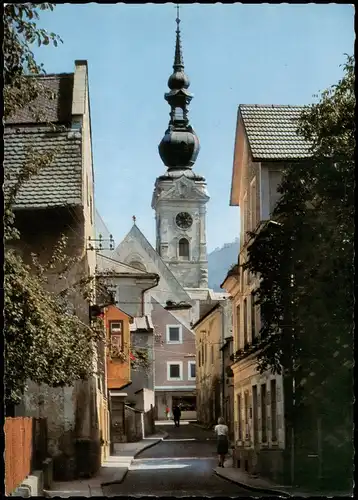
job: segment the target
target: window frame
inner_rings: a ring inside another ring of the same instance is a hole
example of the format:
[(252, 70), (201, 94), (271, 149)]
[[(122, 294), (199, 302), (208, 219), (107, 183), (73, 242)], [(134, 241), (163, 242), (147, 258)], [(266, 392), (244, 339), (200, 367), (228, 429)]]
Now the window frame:
[(249, 220), (250, 230), (253, 231), (255, 230), (257, 223), (257, 189), (256, 176), (251, 180), (250, 184), (249, 203)]
[[(183, 342), (183, 338), (182, 325), (178, 324), (169, 324), (167, 325), (166, 326), (166, 343), (169, 344), (182, 344)], [(178, 341), (174, 341), (170, 340), (170, 328), (178, 328), (179, 330), (179, 339)]]
[[(170, 381), (182, 381), (183, 379), (183, 362), (181, 361), (167, 361), (167, 380)], [(179, 377), (171, 377), (170, 374), (170, 367), (174, 365), (179, 366)]]
[[(190, 244), (189, 239), (183, 236), (178, 241), (178, 259), (181, 260), (190, 260)], [(180, 250), (182, 241), (186, 241), (187, 245), (187, 254), (183, 255), (181, 255)]]
[(250, 296), (250, 302), (251, 328), (251, 342), (254, 343), (255, 339), (257, 339), (258, 335), (257, 326), (257, 320), (256, 315), (257, 311), (257, 307), (255, 303), (256, 298), (256, 290), (252, 290)]
[(277, 381), (275, 378), (270, 380), (270, 402), (271, 424), (271, 442), (277, 443), (278, 439), (278, 435), (277, 416)]
[[(118, 356), (114, 355), (112, 349), (114, 348), (111, 346), (119, 345), (118, 349), (117, 347), (118, 354), (124, 352), (124, 321), (122, 320), (109, 320), (108, 323), (109, 336), (110, 344), (110, 355), (111, 359), (115, 359), (121, 356)], [(112, 329), (113, 324), (121, 324), (120, 333), (118, 333)], [(114, 339), (116, 339), (116, 342), (114, 342)], [(118, 341), (119, 338), (119, 343)]]
[(244, 314), (243, 323), (243, 346), (245, 350), (246, 345), (247, 347), (249, 342), (248, 339), (248, 310), (247, 297), (245, 297), (243, 301), (243, 316)]
[[(188, 380), (196, 380), (196, 362), (197, 361), (192, 360), (188, 361)], [(195, 366), (195, 377), (192, 377), (191, 372), (191, 366)]]

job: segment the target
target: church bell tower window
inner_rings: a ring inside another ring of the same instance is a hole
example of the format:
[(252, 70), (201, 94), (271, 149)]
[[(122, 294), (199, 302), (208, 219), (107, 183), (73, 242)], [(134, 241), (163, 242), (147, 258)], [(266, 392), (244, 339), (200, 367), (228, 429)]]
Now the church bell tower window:
[(187, 239), (185, 238), (181, 238), (179, 241), (179, 258), (186, 260), (189, 260), (189, 243)]

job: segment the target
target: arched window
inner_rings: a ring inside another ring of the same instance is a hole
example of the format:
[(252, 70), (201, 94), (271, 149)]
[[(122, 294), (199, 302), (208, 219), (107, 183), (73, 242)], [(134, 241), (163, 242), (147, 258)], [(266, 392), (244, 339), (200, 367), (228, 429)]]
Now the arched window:
[(133, 267), (142, 271), (146, 271), (146, 269), (143, 263), (142, 263), (138, 261), (132, 261), (128, 264), (132, 267)]
[(183, 120), (184, 116), (183, 109), (179, 107), (176, 107), (174, 111), (174, 119), (177, 120)]
[(179, 241), (179, 256), (180, 258), (188, 260), (189, 258), (189, 243), (187, 239), (183, 238), (182, 237)]

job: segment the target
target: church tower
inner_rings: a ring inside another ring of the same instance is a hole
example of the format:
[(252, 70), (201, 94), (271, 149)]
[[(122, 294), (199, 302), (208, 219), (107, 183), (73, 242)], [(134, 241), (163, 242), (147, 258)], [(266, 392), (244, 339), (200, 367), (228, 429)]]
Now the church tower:
[(188, 90), (190, 84), (189, 79), (185, 72), (181, 44), (179, 11), (177, 17), (176, 41), (173, 71), (168, 81), (169, 92), (164, 95), (170, 107), (170, 117), (169, 124), (164, 136), (159, 145), (159, 153), (167, 171), (156, 179), (152, 202), (152, 207), (155, 211), (156, 223), (156, 250), (182, 286), (187, 289), (208, 288), (208, 269), (206, 239), (206, 204), (209, 199), (204, 178), (192, 171), (200, 149), (199, 140), (188, 120), (188, 106), (193, 97)]

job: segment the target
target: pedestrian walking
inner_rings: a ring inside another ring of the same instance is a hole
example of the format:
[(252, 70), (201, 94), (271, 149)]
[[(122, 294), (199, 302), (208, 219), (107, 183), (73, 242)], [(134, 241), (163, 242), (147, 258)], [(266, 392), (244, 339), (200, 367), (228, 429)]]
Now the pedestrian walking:
[(218, 464), (219, 467), (224, 467), (225, 456), (228, 452), (229, 443), (228, 440), (228, 431), (229, 431), (228, 427), (225, 423), (224, 418), (220, 417), (218, 420), (218, 424), (215, 426), (214, 430), (217, 437), (217, 452), (219, 461)]
[(166, 412), (166, 416), (169, 421), (170, 418), (170, 408), (168, 407), (166, 407), (165, 414)]
[(175, 406), (173, 409), (173, 413), (174, 421), (176, 427), (179, 427), (180, 423), (181, 411), (179, 406)]

